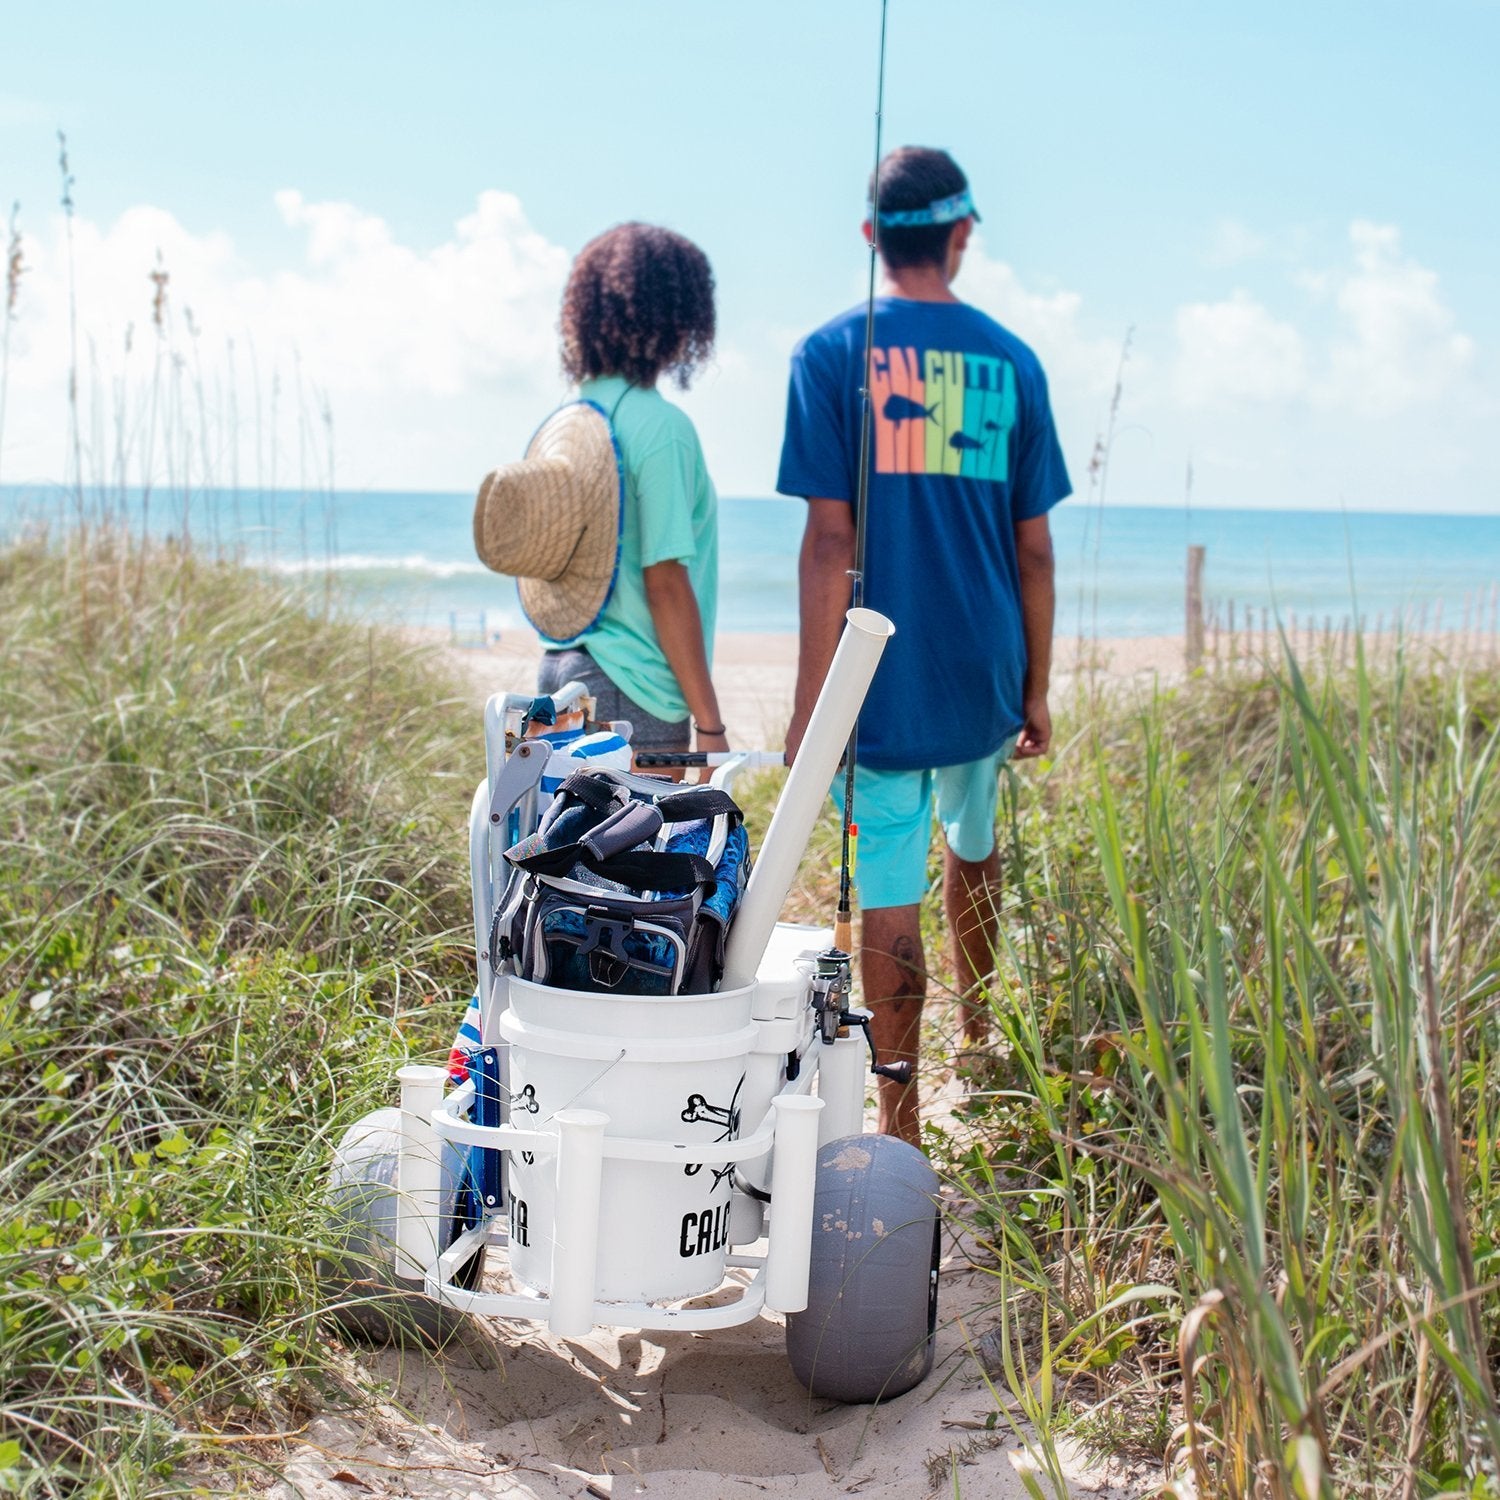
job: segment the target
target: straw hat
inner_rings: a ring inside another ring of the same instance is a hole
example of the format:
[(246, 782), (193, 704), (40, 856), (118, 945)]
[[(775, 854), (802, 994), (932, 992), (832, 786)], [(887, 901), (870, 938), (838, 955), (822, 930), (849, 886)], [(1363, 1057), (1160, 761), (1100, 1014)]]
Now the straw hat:
[(572, 639), (596, 623), (612, 591), (618, 562), (624, 483), (619, 451), (608, 419), (596, 403), (580, 401), (567, 404), (549, 417), (532, 439), (523, 460), (491, 471), (479, 488), (473, 523), (475, 546), (480, 560), (495, 571), (517, 577), (520, 603), (529, 621), (544, 638), (557, 642)]

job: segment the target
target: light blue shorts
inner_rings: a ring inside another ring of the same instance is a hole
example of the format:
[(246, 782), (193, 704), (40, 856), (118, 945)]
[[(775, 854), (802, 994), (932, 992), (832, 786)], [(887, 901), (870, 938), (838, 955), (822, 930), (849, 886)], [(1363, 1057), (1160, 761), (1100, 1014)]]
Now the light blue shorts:
[[(863, 909), (909, 905), (919, 902), (928, 886), (927, 862), (934, 812), (948, 846), (959, 859), (973, 864), (985, 860), (994, 850), (999, 771), (1014, 750), (1013, 741), (990, 756), (972, 762), (929, 770), (880, 770), (858, 766), (855, 778), (854, 821), (858, 829), (855, 882)], [(842, 807), (843, 779), (840, 775), (832, 791), (836, 801)]]

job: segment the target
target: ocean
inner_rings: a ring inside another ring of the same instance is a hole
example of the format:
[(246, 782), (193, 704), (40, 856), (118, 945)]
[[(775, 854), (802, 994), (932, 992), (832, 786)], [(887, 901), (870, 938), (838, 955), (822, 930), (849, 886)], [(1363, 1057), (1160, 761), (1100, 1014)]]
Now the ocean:
[[(1237, 510), (1092, 506), (1076, 497), (1053, 511), (1058, 586), (1057, 633), (1101, 637), (1176, 634), (1183, 630), (1185, 553), (1189, 543), (1206, 547), (1204, 598), (1225, 617), (1232, 600), (1239, 620), (1247, 608), (1318, 620), (1362, 614), (1370, 625), (1427, 610), (1427, 626), (1459, 626), (1468, 615), (1474, 627), (1491, 628), (1500, 563), (1500, 517), (1320, 511)], [(340, 492), (336, 495), (216, 491), (180, 498), (126, 496), (125, 524), (160, 535), (187, 530), (195, 543), (284, 575), (321, 579), (331, 569), (345, 605), (363, 615), (419, 626), (503, 630), (523, 625), (513, 585), (475, 561), (471, 535), (472, 495), (455, 493)], [(793, 632), (797, 626), (796, 568), (803, 502), (775, 498), (722, 500), (720, 630), (732, 632)], [(65, 523), (76, 514), (76, 501), (52, 488), (0, 487), (0, 536), (40, 522)]]

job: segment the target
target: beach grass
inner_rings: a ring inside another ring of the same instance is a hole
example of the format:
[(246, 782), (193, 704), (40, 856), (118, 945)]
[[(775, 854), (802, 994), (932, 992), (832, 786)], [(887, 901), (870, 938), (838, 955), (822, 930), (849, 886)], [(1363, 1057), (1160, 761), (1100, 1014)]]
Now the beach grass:
[(1006, 868), (988, 1086), (969, 1096), (965, 1118), (929, 1126), (933, 1145), (973, 1205), (999, 1317), (986, 1349), (1002, 1409), (1034, 1424), (1032, 1493), (1065, 1496), (1056, 1443), (1063, 1435), (1148, 1453), (1185, 1478), (1181, 1492), (1220, 1497), (1495, 1495), (1500, 1436), (1494, 1377), (1500, 1304), (1500, 1197), (1493, 1165), (1500, 1087), (1493, 1060), (1500, 1043), (1500, 678), (1397, 652), (1381, 665), (1308, 679), (1289, 653), (1262, 675), (1156, 693), (1123, 712), (1083, 701), (1069, 717), (1072, 736), (1039, 775), (1011, 779), (1001, 829)]
[[(1001, 834), (1005, 865), (991, 1055), (960, 1113), (929, 1118), (928, 1147), (964, 1195), (964, 1229), (994, 1284), (994, 1306), (967, 1331), (989, 1359), (998, 1411), (1034, 1450), (1036, 1494), (1060, 1495), (1063, 1440), (1155, 1456), (1203, 1497), (1484, 1494), (1498, 1434), (1492, 1381), (1500, 1195), (1491, 1166), (1500, 1102), (1494, 1071), (1500, 991), (1500, 677), (1399, 656), (1306, 679), (1292, 662), (1140, 697), (1083, 693), (1063, 710), (1054, 758), (1006, 779)], [(116, 1496), (227, 1488), (323, 1405), (375, 1399), (317, 1319), (318, 1183), (342, 1125), (390, 1097), (391, 1071), (410, 1056), (441, 1055), (472, 983), (464, 815), (480, 761), (474, 706), (396, 636), (341, 620), (242, 568), (96, 534), (90, 544), (29, 542), (0, 553), (0, 1008), (0, 1492)], [(801, 916), (825, 916), (837, 871), (832, 821), (813, 837), (795, 899)], [(932, 1004), (929, 1067), (949, 1061), (948, 1007)], [(751, 828), (763, 830), (778, 780), (745, 786)], [(923, 916), (934, 958), (944, 937), (932, 902)]]
[(168, 549), (142, 550), (100, 536), (88, 546), (23, 544), (0, 553), (0, 830), (0, 1405), (0, 1492), (139, 1496), (188, 1488), (204, 1466), (254, 1458), (245, 1435), (294, 1429), (343, 1377), (337, 1354), (317, 1326), (318, 1187), (335, 1133), (388, 1094), (392, 1066), (445, 1050), (472, 977), (461, 822), (471, 788), (473, 715), (394, 637), (316, 616), (299, 597), (237, 568)]

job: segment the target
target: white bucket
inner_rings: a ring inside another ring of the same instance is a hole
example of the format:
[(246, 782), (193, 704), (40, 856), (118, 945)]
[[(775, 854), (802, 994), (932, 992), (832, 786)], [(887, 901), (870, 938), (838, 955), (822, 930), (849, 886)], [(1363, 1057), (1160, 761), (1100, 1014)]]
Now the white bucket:
[[(544, 1129), (557, 1111), (574, 1108), (600, 1111), (610, 1117), (605, 1136), (702, 1143), (736, 1138), (747, 1062), (758, 1030), (750, 1015), (754, 984), (716, 994), (657, 997), (594, 994), (552, 988), (513, 978), (499, 1029), (510, 1046), (510, 1119), (518, 1126)], [(731, 1174), (725, 1167), (605, 1161), (602, 1179), (596, 1301), (673, 1301), (711, 1291), (723, 1280), (729, 1233)], [(508, 1161), (509, 1261), (516, 1278), (540, 1293), (550, 1291), (555, 1209), (555, 1153), (513, 1153)]]

